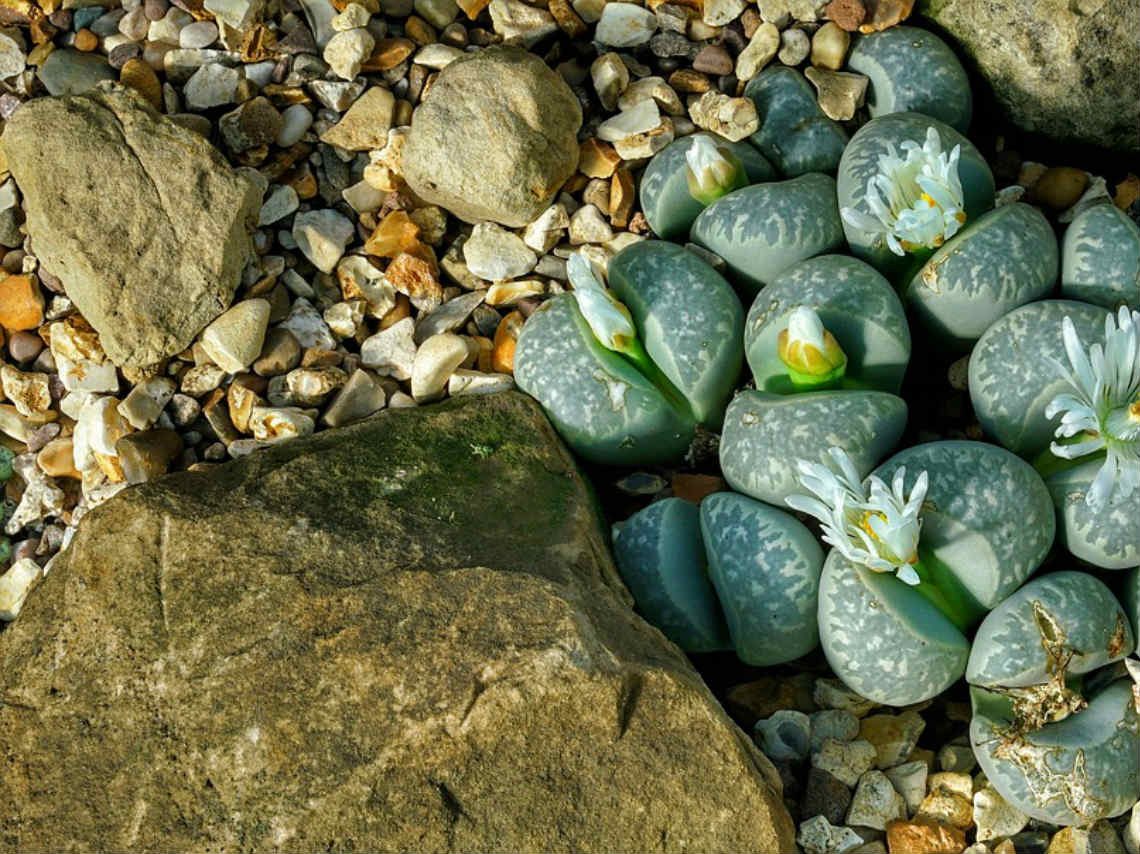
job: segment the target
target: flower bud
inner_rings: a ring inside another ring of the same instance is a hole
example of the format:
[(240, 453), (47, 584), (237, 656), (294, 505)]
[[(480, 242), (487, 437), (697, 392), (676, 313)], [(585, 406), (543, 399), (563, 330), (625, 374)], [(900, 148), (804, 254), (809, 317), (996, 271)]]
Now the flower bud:
[(845, 372), (847, 360), (845, 354), (832, 334), (824, 328), (816, 312), (811, 307), (801, 306), (794, 310), (789, 319), (788, 327), (778, 334), (778, 355), (782, 362), (786, 365), (793, 380), (799, 384), (814, 386), (840, 378)]
[(729, 148), (719, 148), (709, 136), (697, 135), (686, 152), (688, 189), (693, 198), (707, 205), (729, 192), (747, 185), (748, 181), (742, 162)]

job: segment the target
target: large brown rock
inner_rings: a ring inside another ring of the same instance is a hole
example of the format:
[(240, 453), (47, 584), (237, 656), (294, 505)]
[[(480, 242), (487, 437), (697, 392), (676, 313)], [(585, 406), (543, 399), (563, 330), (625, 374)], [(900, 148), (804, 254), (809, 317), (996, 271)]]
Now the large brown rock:
[(490, 220), (514, 227), (528, 224), (550, 205), (563, 183), (576, 171), (579, 153), (577, 134), (582, 122), (581, 104), (564, 80), (537, 56), (519, 47), (497, 46), (460, 57), (443, 69), (415, 113), (402, 158), (403, 175), (413, 191), (423, 199), (443, 206), (467, 222)]
[(793, 851), (793, 826), (780, 801), (775, 771), (725, 715), (681, 653), (633, 613), (610, 559), (589, 488), (535, 404), (519, 394), (460, 399), (427, 409), (388, 412), (355, 426), (290, 443), (203, 473), (183, 473), (128, 490), (93, 512), (16, 621), (0, 635), (1, 847), (21, 850), (433, 850)]
[(77, 96), (37, 98), (26, 103), (8, 121), (0, 143), (23, 197), (34, 252), (48, 270), (60, 278), (71, 300), (98, 332), (107, 355), (119, 365), (140, 366), (155, 363), (186, 348), (197, 333), (229, 306), (252, 247), (250, 234), (259, 213), (262, 187), (230, 167), (220, 153), (202, 137), (160, 115), (131, 90), (116, 88)]

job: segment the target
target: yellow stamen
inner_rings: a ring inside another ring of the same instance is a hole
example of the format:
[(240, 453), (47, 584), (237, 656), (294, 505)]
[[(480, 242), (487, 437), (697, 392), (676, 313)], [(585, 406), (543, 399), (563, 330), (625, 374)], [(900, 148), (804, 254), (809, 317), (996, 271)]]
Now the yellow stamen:
[(921, 200), (925, 201), (932, 207), (939, 207), (935, 201), (929, 194), (923, 192), (920, 197)]
[(1128, 406), (1128, 412), (1129, 420), (1135, 422), (1140, 420), (1140, 396)]

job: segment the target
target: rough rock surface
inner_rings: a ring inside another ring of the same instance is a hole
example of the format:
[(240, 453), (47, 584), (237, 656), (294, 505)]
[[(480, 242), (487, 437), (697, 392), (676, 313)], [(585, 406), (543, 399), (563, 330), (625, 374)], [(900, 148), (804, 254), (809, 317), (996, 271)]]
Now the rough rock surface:
[(19, 618), (0, 634), (1, 846), (15, 850), (793, 850), (793, 831), (773, 769), (722, 711), (681, 653), (633, 613), (610, 560), (591, 492), (535, 403), (516, 393), (458, 399), (429, 409), (388, 411), (354, 426), (283, 445), (204, 473), (182, 473), (128, 490), (92, 512)]
[(1135, 71), (1140, 62), (1140, 46), (1135, 35), (1140, 27), (1137, 5), (1099, 0), (920, 0), (916, 12), (939, 25), (964, 51), (993, 88), (999, 102), (1017, 126), (1062, 140), (1088, 143), (1114, 149), (1140, 151), (1140, 80)]
[(579, 102), (561, 77), (536, 56), (518, 47), (494, 47), (455, 60), (443, 70), (415, 114), (403, 155), (404, 178), (422, 199), (441, 205), (468, 222), (491, 220), (513, 227), (525, 226), (548, 207), (559, 188), (576, 170), (579, 150), (577, 133), (583, 119)]
[(0, 144), (25, 200), (28, 228), (36, 254), (47, 269), (61, 279), (69, 297), (98, 332), (107, 355), (117, 364), (139, 366), (157, 362), (189, 346), (195, 334), (227, 308), (251, 250), (250, 231), (257, 223), (262, 188), (230, 167), (218, 151), (199, 135), (159, 115), (141, 98), (119, 89), (69, 97), (41, 98), (28, 102), (8, 121)]

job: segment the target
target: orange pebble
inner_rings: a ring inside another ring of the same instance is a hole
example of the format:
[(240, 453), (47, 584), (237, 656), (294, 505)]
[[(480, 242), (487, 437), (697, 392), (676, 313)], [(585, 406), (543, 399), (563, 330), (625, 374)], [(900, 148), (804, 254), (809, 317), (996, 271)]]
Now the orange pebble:
[(9, 276), (0, 282), (0, 325), (11, 331), (31, 330), (41, 326), (43, 319), (44, 299), (36, 281), (31, 275), (22, 274)]
[(98, 46), (99, 41), (97, 36), (87, 28), (82, 28), (75, 32), (73, 45), (76, 50), (83, 52), (89, 52), (95, 50)]
[(524, 323), (524, 316), (517, 310), (505, 316), (497, 327), (494, 337), (491, 361), (492, 370), (501, 373), (513, 374), (513, 361), (516, 343)]

